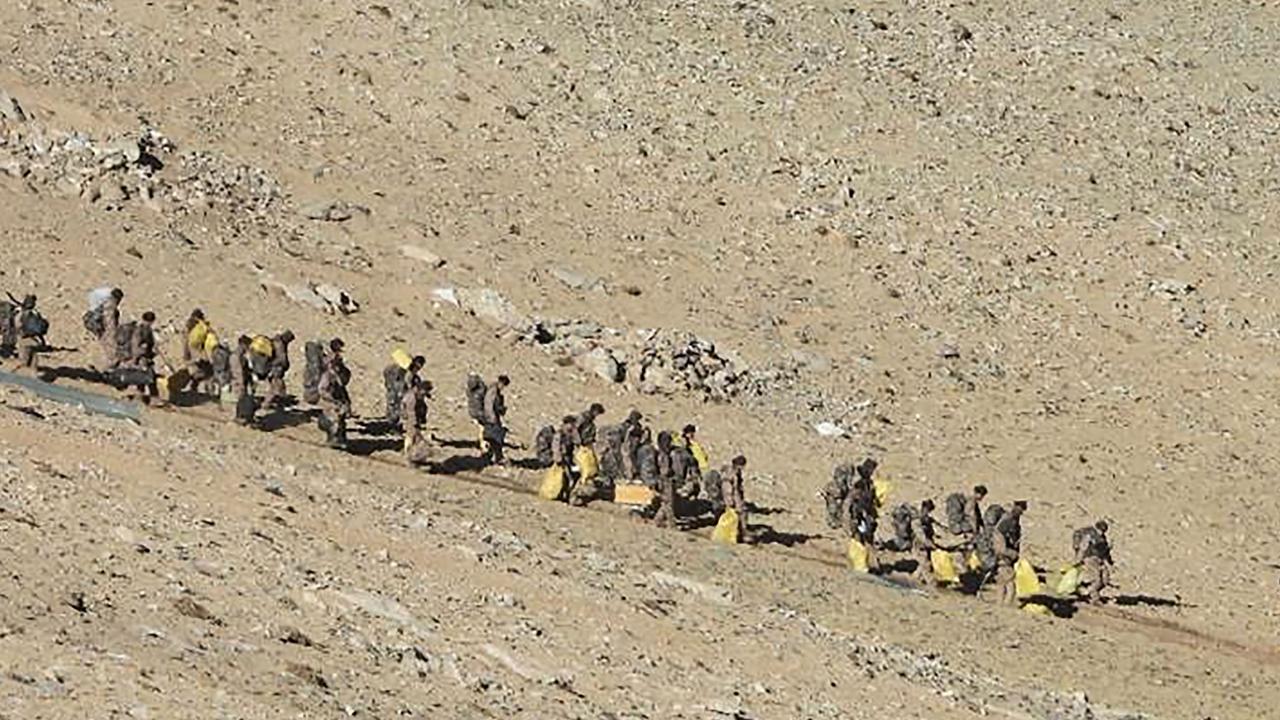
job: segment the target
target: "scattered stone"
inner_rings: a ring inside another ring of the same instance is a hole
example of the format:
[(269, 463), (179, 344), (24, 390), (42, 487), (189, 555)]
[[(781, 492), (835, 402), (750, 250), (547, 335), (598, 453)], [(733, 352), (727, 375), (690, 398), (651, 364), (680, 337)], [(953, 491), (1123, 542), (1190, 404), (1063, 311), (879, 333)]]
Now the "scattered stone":
[(314, 643), (309, 637), (297, 628), (289, 626), (286, 626), (281, 628), (277, 634), (277, 638), (281, 643), (299, 645), (305, 647), (313, 647)]
[(600, 288), (602, 285), (601, 281), (595, 278), (563, 268), (555, 267), (550, 269), (550, 274), (567, 287), (573, 290), (592, 290)]
[(174, 608), (182, 615), (194, 619), (217, 623), (217, 617), (203, 605), (188, 596), (185, 595), (174, 601)]
[(823, 421), (813, 425), (814, 429), (820, 436), (828, 438), (841, 438), (849, 436), (847, 430), (839, 425), (829, 421)]
[(713, 604), (724, 606), (731, 606), (734, 598), (728, 589), (660, 571), (650, 573), (650, 578), (660, 586), (680, 589)]
[(938, 354), (940, 358), (947, 359), (958, 359), (960, 356), (960, 351), (956, 346), (949, 344), (945, 344), (939, 349)]
[(434, 288), (431, 293), (433, 300), (458, 307), (462, 306), (455, 288)]
[(621, 365), (606, 348), (598, 347), (589, 352), (575, 357), (573, 362), (583, 369), (593, 373), (606, 381), (614, 383), (619, 382), (624, 378)]
[(326, 690), (330, 688), (330, 684), (320, 671), (308, 665), (291, 661), (286, 661), (285, 672), (303, 681)]
[(28, 119), (26, 113), (16, 99), (2, 90), (0, 90), (0, 118), (16, 122), (24, 122)]
[(498, 291), (486, 288), (474, 289), (464, 289), (460, 288), (455, 291), (462, 309), (488, 324), (525, 333), (532, 326), (531, 320), (517, 312), (509, 300)]
[(568, 687), (571, 683), (567, 676), (551, 673), (536, 667), (524, 661), (518, 660), (509, 653), (491, 644), (485, 644), (482, 649), (485, 654), (499, 663), (508, 670), (527, 681), (539, 684), (563, 687)]
[(327, 222), (344, 222), (351, 219), (357, 213), (367, 216), (371, 213), (368, 208), (342, 201), (321, 201), (304, 206), (298, 211), (302, 216), (308, 219)]
[(402, 245), (400, 249), (401, 254), (407, 258), (420, 261), (432, 268), (438, 268), (442, 267), (446, 264), (445, 260), (429, 250), (420, 246), (412, 245)]
[(334, 311), (343, 315), (353, 314), (359, 311), (360, 305), (344, 290), (330, 284), (321, 284), (314, 287), (315, 292), (329, 304)]

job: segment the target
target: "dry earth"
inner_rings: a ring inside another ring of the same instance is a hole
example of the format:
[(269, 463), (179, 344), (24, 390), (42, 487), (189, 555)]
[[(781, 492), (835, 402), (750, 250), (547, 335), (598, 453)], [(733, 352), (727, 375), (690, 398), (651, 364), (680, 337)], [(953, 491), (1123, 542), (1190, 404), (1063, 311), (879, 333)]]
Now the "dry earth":
[[(460, 382), (467, 369), (510, 372), (516, 436), (599, 398), (615, 418), (634, 405), (668, 428), (696, 419), (718, 461), (742, 451), (751, 458), (750, 498), (778, 512), (758, 517), (791, 544), (729, 550), (632, 522), (619, 512), (551, 506), (503, 488), (529, 486), (532, 475), (431, 476), (397, 467), (394, 452), (352, 458), (318, 450), (309, 425), (259, 433), (230, 428), (209, 409), (147, 414), (136, 427), (5, 391), (1, 410), (0, 715), (13, 718), (532, 717), (806, 717), (1267, 718), (1280, 700), (1276, 594), (1280, 568), (1274, 437), (1277, 255), (1280, 7), (1263, 3), (682, 3), (189, 0), (185, 2), (11, 0), (0, 8), (0, 269), (9, 292), (36, 292), (54, 324), (52, 365), (83, 366), (98, 360), (78, 321), (90, 287), (121, 284), (129, 314), (152, 309), (174, 326), (197, 304), (225, 331), (294, 329), (300, 337), (345, 336), (351, 349), (360, 413), (376, 414), (386, 353), (401, 344), (427, 354), (438, 391), (431, 418), (439, 438), (467, 439)], [(978, 600), (857, 580), (839, 567), (815, 497), (836, 461), (875, 453), (908, 501), (986, 482), (1001, 501), (1029, 498), (1025, 551), (1046, 566), (1065, 560), (1071, 530), (1100, 516), (1113, 520), (1119, 605), (1061, 620), (1030, 617)], [(583, 351), (646, 328), (691, 332), (714, 343), (736, 378), (725, 392), (638, 377), (640, 358), (611, 346), (629, 376), (619, 384), (597, 377)], [(300, 285), (333, 284), (360, 302), (356, 314), (332, 314)], [(838, 439), (813, 431), (824, 420), (848, 431)]]

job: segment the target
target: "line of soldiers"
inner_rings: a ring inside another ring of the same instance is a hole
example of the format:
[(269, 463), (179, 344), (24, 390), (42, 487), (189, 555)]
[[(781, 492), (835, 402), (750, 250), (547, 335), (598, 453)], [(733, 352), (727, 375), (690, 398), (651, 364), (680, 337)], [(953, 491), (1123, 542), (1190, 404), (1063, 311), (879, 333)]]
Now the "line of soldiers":
[[(876, 532), (883, 499), (877, 492), (874, 475), (878, 466), (870, 457), (857, 466), (847, 463), (837, 465), (831, 480), (820, 493), (825, 505), (828, 525), (834, 529), (842, 529), (868, 550), (870, 567), (874, 572), (880, 568), (873, 551), (879, 549), (912, 554), (916, 560), (915, 576), (921, 582), (933, 582), (933, 552), (939, 550), (962, 552), (978, 588), (993, 580), (1002, 603), (1016, 604), (1015, 569), (1021, 554), (1022, 517), (1029, 506), (1024, 500), (1015, 501), (1008, 510), (997, 504), (982, 508), (989, 491), (982, 485), (975, 486), (969, 494), (955, 492), (945, 499), (945, 523), (938, 523), (932, 515), (936, 507), (933, 499), (924, 499), (917, 507), (902, 502), (890, 512), (893, 537), (877, 545)], [(1074, 531), (1072, 541), (1074, 563), (1081, 568), (1081, 592), (1092, 602), (1100, 601), (1102, 589), (1109, 584), (1112, 561), (1107, 522), (1100, 520), (1094, 525)]]
[(740, 454), (718, 471), (711, 468), (708, 455), (698, 440), (696, 426), (686, 424), (678, 435), (669, 431), (660, 431), (655, 436), (639, 411), (633, 410), (617, 425), (598, 427), (597, 422), (606, 411), (603, 405), (595, 402), (580, 414), (564, 416), (558, 427), (546, 426), (539, 431), (535, 440), (536, 455), (541, 468), (560, 467), (567, 479), (561, 498), (579, 507), (595, 500), (614, 499), (619, 486), (645, 487), (652, 492), (652, 500), (637, 510), (660, 527), (679, 528), (682, 520), (709, 513), (718, 518), (728, 507), (735, 511), (737, 521), (736, 536), (739, 542), (749, 542), (748, 507), (743, 487), (746, 458)]
[[(605, 406), (594, 402), (582, 413), (564, 416), (559, 426), (542, 427), (534, 442), (539, 466), (562, 468), (565, 481), (560, 499), (579, 506), (615, 495), (620, 487), (644, 487), (652, 492), (652, 500), (639, 511), (662, 527), (680, 527), (682, 519), (733, 510), (737, 518), (737, 539), (748, 541), (748, 506), (742, 489), (746, 458), (740, 456), (714, 471), (692, 425), (686, 425), (678, 435), (666, 430), (654, 434), (641, 413), (633, 409), (620, 424), (598, 427)], [(927, 498), (915, 506), (900, 504), (889, 513), (894, 537), (877, 545), (876, 535), (884, 498), (874, 477), (879, 465), (870, 457), (859, 464), (841, 463), (822, 492), (829, 526), (843, 530), (866, 549), (869, 568), (879, 569), (875, 549), (914, 554), (918, 580), (933, 581), (931, 556), (935, 550), (963, 551), (979, 587), (994, 579), (1002, 602), (1015, 603), (1014, 570), (1020, 555), (1024, 501), (982, 508), (988, 489), (978, 484), (970, 494), (952, 493), (945, 501), (945, 524), (934, 520), (935, 502)], [(290, 368), (289, 350), (296, 337), (288, 329), (271, 336), (240, 335), (231, 347), (220, 340), (202, 310), (194, 309), (186, 321), (181, 368), (165, 377), (168, 394), (202, 390), (233, 406), (232, 420), (253, 426), (260, 408), (283, 412), (292, 404), (285, 381)], [(157, 385), (156, 361), (162, 354), (156, 344), (154, 312), (144, 312), (139, 320), (121, 323), (122, 290), (102, 287), (90, 294), (84, 325), (103, 347), (104, 374), (120, 388), (130, 388), (147, 403), (164, 404)], [(345, 343), (337, 337), (328, 342), (307, 342), (303, 400), (319, 408), (318, 424), (331, 447), (346, 448), (351, 405), (348, 388), (352, 375), (343, 357)], [(383, 371), (386, 394), (385, 419), (391, 429), (404, 434), (403, 452), (409, 465), (425, 464), (432, 453), (423, 435), (433, 384), (421, 377), (426, 358), (403, 356)], [(507, 375), (488, 382), (472, 373), (465, 380), (468, 414), (479, 425), (483, 464), (505, 464)], [(36, 296), (0, 303), (0, 356), (16, 356), (21, 369), (36, 369), (50, 324), (36, 311)], [(1082, 573), (1081, 591), (1095, 602), (1109, 582), (1112, 559), (1105, 520), (1072, 534), (1074, 558)], [(268, 386), (261, 406), (256, 402), (255, 385), (262, 381)]]

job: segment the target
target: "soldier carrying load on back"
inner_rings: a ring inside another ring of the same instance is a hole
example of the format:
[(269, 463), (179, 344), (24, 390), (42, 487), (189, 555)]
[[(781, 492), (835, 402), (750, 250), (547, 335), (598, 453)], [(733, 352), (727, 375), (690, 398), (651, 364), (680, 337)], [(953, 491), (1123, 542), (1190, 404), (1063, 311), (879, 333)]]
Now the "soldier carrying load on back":
[(1099, 520), (1092, 526), (1078, 529), (1073, 533), (1072, 542), (1076, 563), (1082, 566), (1080, 590), (1085, 594), (1089, 602), (1101, 602), (1101, 591), (1110, 583), (1110, 567), (1114, 564), (1107, 532), (1109, 528), (1106, 520)]
[(1020, 519), (1027, 506), (1026, 501), (1016, 501), (1013, 506), (995, 526), (992, 536), (992, 548), (996, 564), (996, 584), (999, 589), (1001, 604), (1013, 605), (1017, 603), (1017, 594), (1015, 582), (1015, 566), (1020, 557), (1021, 524)]
[(271, 338), (273, 352), (270, 360), (266, 379), (268, 388), (263, 404), (267, 408), (283, 408), (288, 397), (285, 378), (290, 368), (289, 349), (295, 337), (291, 330), (286, 330)]
[(345, 346), (342, 340), (335, 338), (329, 343), (329, 351), (325, 355), (317, 389), (322, 414), (319, 420), (320, 428), (325, 431), (327, 444), (332, 448), (345, 449), (347, 445), (347, 435), (346, 422), (350, 412), (350, 399), (347, 389), (351, 374), (341, 356)]
[(429, 381), (418, 379), (415, 374), (402, 395), (399, 415), (404, 431), (404, 451), (407, 463), (413, 466), (425, 464), (430, 457), (430, 449), (423, 434), (428, 410), (426, 401), (431, 397), (432, 386)]
[(101, 345), (104, 357), (104, 373), (114, 370), (124, 359), (118, 351), (119, 346), (117, 339), (120, 323), (120, 305), (125, 294), (118, 288), (101, 288), (90, 294), (90, 306), (83, 318), (84, 327)]
[(973, 488), (972, 494), (967, 496), (959, 492), (953, 493), (946, 498), (945, 506), (947, 529), (951, 534), (962, 539), (967, 547), (972, 547), (983, 527), (981, 504), (987, 494), (987, 488), (982, 485), (978, 485)]
[(14, 330), (19, 368), (25, 371), (33, 371), (37, 369), (37, 354), (40, 349), (45, 347), (45, 336), (49, 329), (49, 323), (36, 309), (37, 297), (29, 293), (18, 303), (19, 309), (14, 320)]

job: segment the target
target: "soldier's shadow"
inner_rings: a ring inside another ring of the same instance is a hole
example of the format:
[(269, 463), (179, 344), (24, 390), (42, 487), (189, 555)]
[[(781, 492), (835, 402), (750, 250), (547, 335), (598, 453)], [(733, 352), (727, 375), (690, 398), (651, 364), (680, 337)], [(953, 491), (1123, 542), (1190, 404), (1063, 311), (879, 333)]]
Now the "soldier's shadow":
[(1110, 603), (1120, 606), (1174, 607), (1183, 608), (1196, 608), (1194, 604), (1184, 603), (1177, 599), (1163, 598), (1154, 596), (1142, 595), (1120, 595), (1110, 599)]
[(802, 546), (812, 540), (820, 539), (824, 536), (804, 533), (780, 532), (769, 526), (761, 526), (751, 525), (748, 532), (752, 537), (754, 544), (763, 545), (775, 544), (790, 547)]
[(432, 464), (431, 469), (433, 474), (448, 475), (482, 471), (487, 465), (485, 458), (467, 455), (453, 455), (442, 461)]
[(314, 422), (320, 411), (313, 409), (289, 409), (280, 411), (268, 412), (259, 419), (257, 424), (259, 429), (265, 432), (271, 432), (306, 425)]
[(351, 454), (357, 456), (370, 456), (377, 452), (388, 451), (400, 451), (403, 447), (403, 439), (399, 437), (362, 437), (360, 438), (349, 438), (347, 444), (347, 451)]

